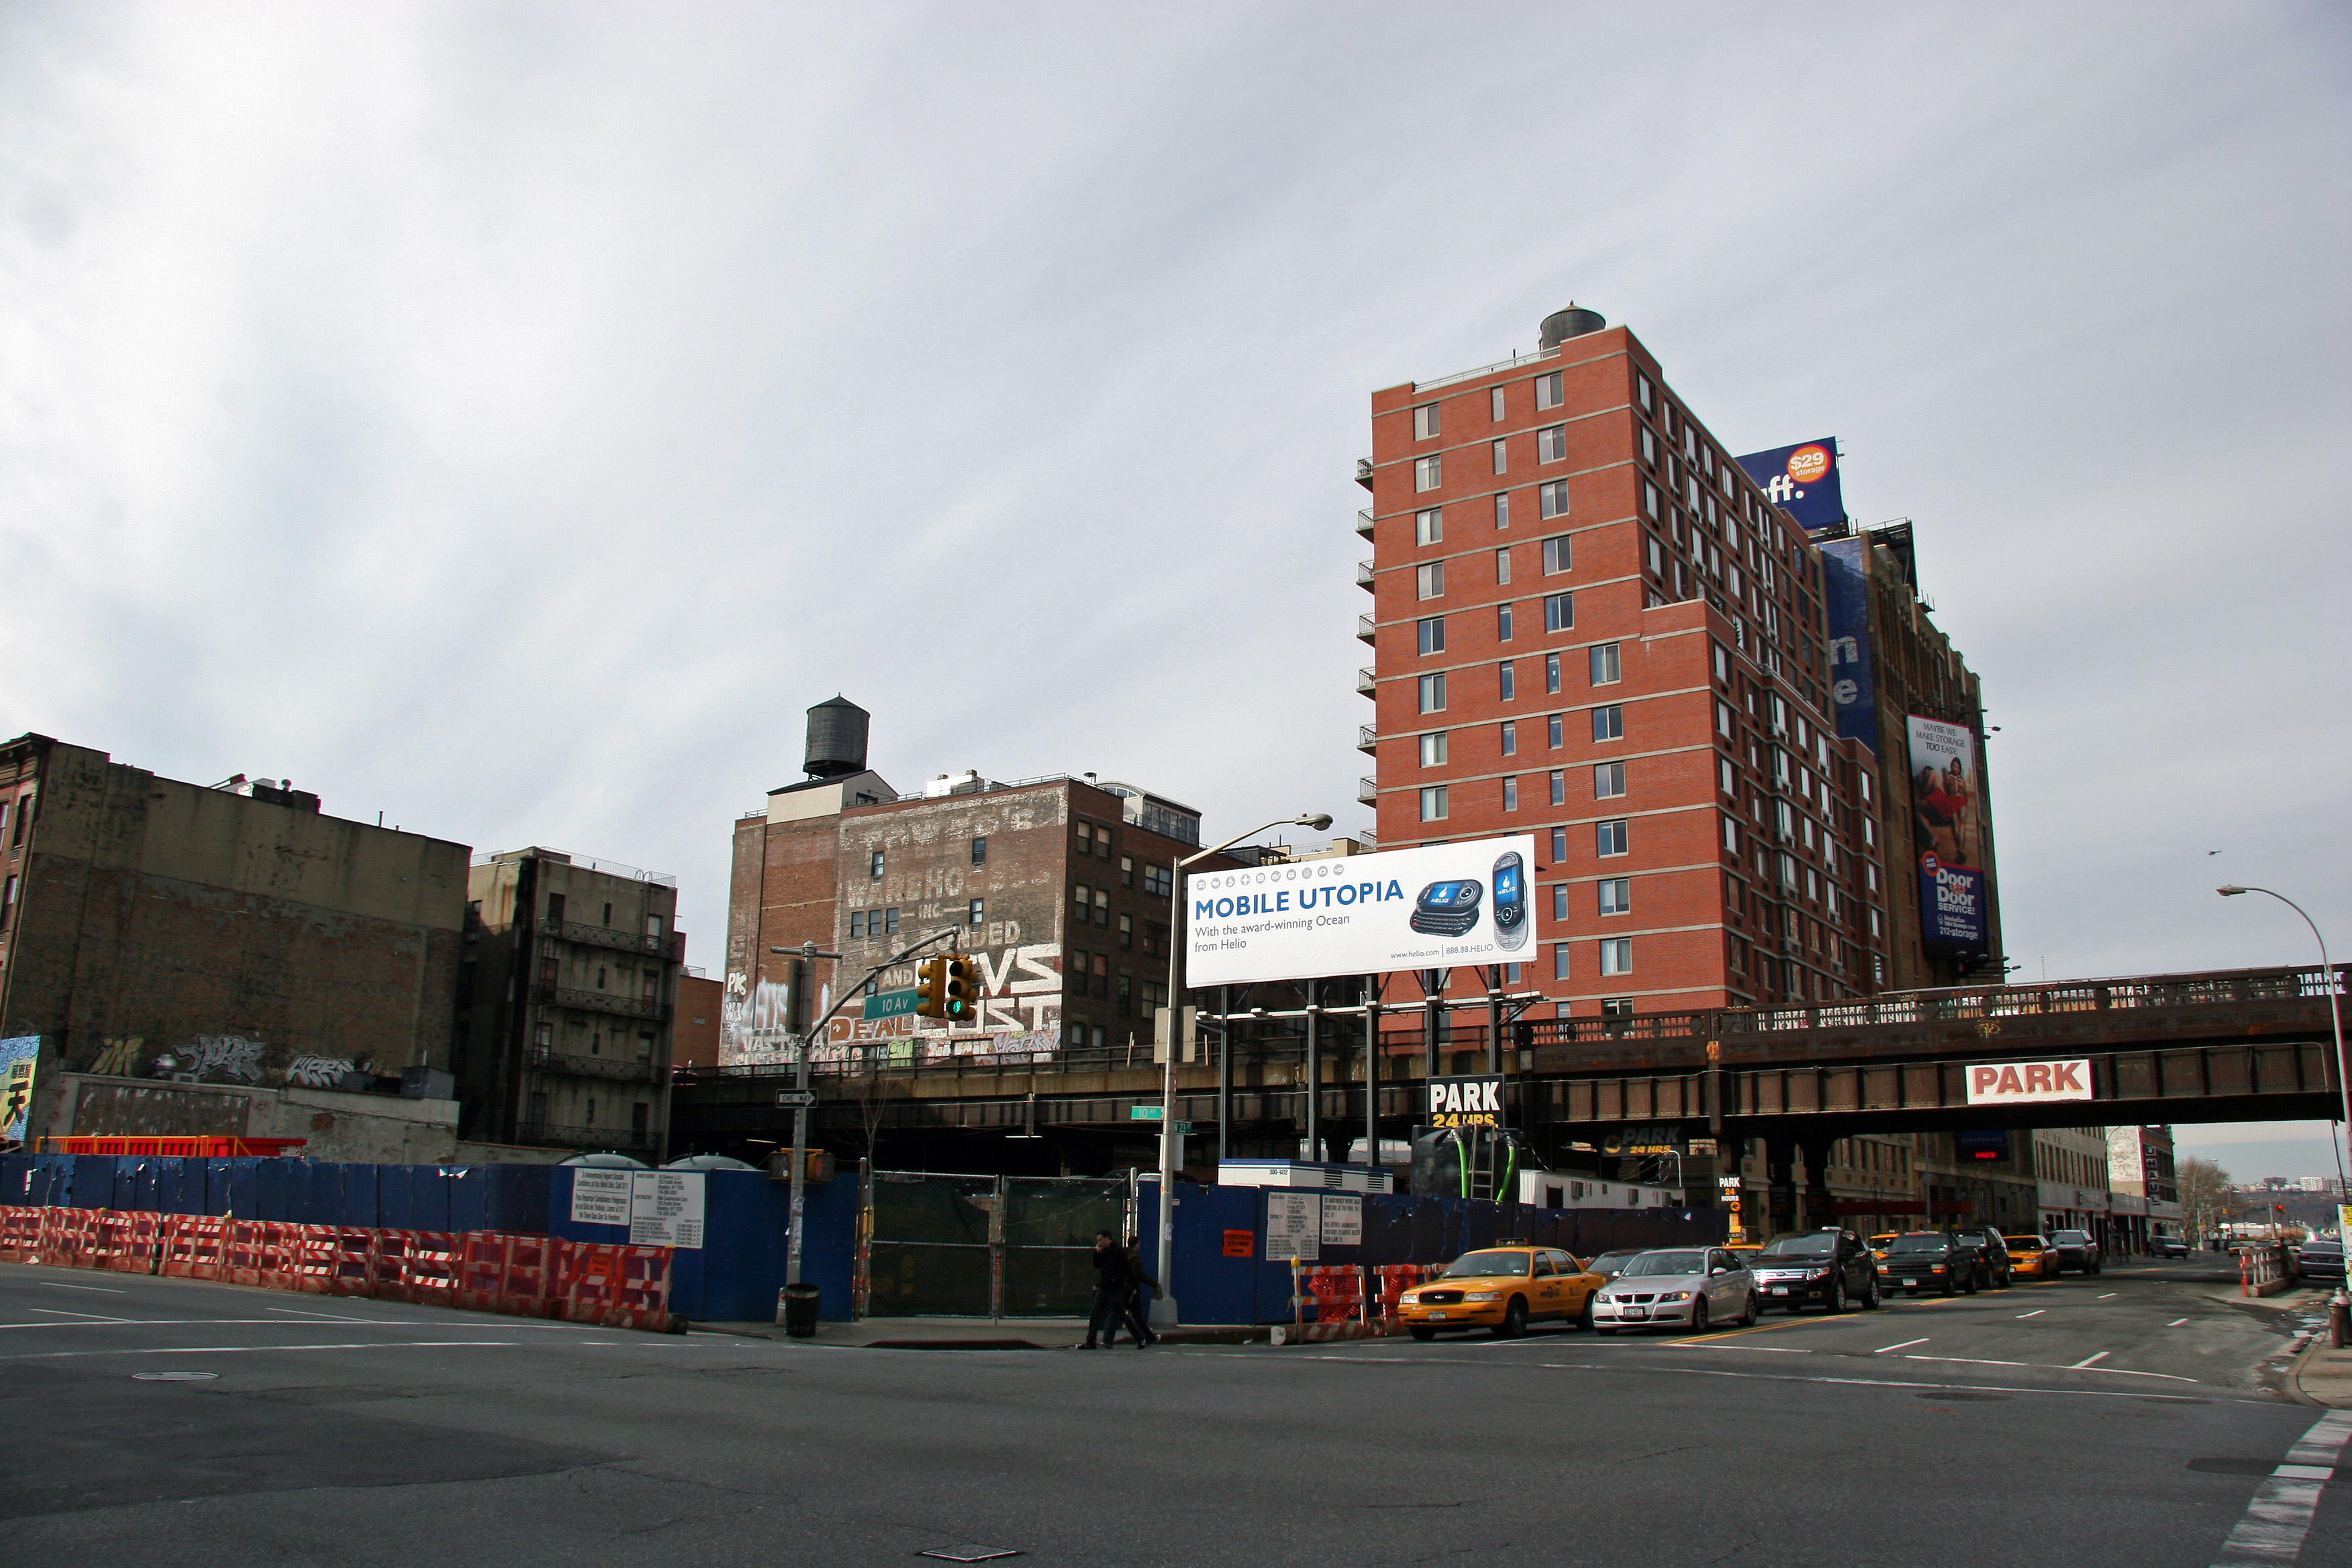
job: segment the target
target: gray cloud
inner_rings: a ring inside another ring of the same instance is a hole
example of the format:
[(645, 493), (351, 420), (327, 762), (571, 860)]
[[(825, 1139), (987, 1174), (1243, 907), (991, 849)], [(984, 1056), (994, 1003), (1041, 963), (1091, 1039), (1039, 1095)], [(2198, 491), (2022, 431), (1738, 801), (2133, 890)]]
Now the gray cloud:
[(2301, 927), (2211, 895), (2215, 868), (2297, 892), (2352, 945), (2343, 865), (2347, 555), (2329, 462), (2346, 427), (2347, 24), (2327, 8), (1594, 8), (1338, 6), (725, 7), (16, 7), (0, 25), (0, 715), (184, 778), (289, 773), (336, 809), (495, 847), (544, 842), (677, 873), (700, 958), (719, 934), (728, 823), (797, 772), (800, 709), (839, 689), (875, 710), (878, 764), (901, 788), (966, 765), (1003, 777), (1093, 768), (1194, 801), (1226, 828), (1308, 807), (1356, 823), (1353, 469), (1372, 388), (1501, 358), (1571, 296), (1632, 325), (1735, 450), (1837, 434), (1858, 512), (1917, 519), (1927, 592), (1988, 683), (2011, 954), (2054, 975), (2301, 960)]

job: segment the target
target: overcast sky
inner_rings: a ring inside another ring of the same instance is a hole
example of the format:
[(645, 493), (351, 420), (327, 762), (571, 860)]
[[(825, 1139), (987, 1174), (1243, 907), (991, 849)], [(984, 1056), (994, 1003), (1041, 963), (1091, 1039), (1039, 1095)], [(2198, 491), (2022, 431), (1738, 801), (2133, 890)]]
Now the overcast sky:
[(1924, 590), (1986, 684), (2008, 949), (2031, 979), (2308, 961), (2309, 933), (2280, 905), (2213, 896), (2223, 879), (2279, 887), (2352, 950), (2352, 714), (2343, 455), (2351, 421), (2352, 13), (2333, 5), (1576, 6), (1565, 5), (77, 5), (16, 3), (0, 25), (0, 730), (47, 731), (180, 779), (289, 775), (337, 812), (498, 849), (538, 843), (676, 874), (694, 960), (719, 953), (730, 820), (799, 774), (803, 709), (840, 691), (874, 711), (875, 765), (902, 790), (964, 766), (1001, 778), (1095, 770), (1202, 806), (1217, 837), (1304, 809), (1363, 826), (1353, 511), (1370, 390), (1502, 358), (1571, 298), (1632, 327), (1733, 451), (1836, 436), (1857, 516), (1916, 520)]

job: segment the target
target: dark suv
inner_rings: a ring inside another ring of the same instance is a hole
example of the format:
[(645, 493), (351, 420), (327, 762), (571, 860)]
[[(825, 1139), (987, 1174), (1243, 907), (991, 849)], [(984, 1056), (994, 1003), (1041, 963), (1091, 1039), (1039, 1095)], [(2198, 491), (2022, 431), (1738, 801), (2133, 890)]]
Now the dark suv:
[(1958, 1242), (1972, 1248), (1977, 1254), (1980, 1285), (1985, 1289), (2005, 1289), (2012, 1284), (2011, 1266), (2006, 1237), (1995, 1226), (1956, 1226), (1952, 1233)]
[(2103, 1272), (2103, 1251), (2091, 1233), (2079, 1229), (2053, 1229), (2047, 1239), (2057, 1255), (2057, 1266), (2061, 1275), (2069, 1269), (2095, 1275)]
[(1975, 1294), (1982, 1273), (1975, 1249), (1947, 1231), (1907, 1232), (1894, 1237), (1878, 1267), (1882, 1286), (1887, 1291), (1904, 1290), (1915, 1296), (1927, 1289), (1949, 1296), (1956, 1293)]
[(1842, 1313), (1852, 1303), (1871, 1310), (1880, 1305), (1881, 1292), (1875, 1258), (1854, 1231), (1831, 1227), (1818, 1231), (1788, 1235), (1775, 1239), (1748, 1261), (1759, 1306), (1784, 1306), (1794, 1313), (1809, 1303), (1820, 1303), (1829, 1314)]

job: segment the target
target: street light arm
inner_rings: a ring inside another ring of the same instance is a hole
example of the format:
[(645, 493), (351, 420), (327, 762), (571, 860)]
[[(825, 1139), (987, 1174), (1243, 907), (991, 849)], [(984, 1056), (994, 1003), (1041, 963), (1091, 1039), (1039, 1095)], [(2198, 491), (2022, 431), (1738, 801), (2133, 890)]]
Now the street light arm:
[(2347, 1058), (2342, 1023), (2340, 996), (2342, 986), (2330, 960), (2325, 938), (2313, 918), (2295, 901), (2271, 889), (2231, 884), (2216, 889), (2220, 896), (2230, 897), (2258, 891), (2287, 905), (2305, 920), (2320, 951), (2323, 980), (2329, 1003), (2342, 1120), (2347, 1145), (2352, 1145), (2352, 1058)]

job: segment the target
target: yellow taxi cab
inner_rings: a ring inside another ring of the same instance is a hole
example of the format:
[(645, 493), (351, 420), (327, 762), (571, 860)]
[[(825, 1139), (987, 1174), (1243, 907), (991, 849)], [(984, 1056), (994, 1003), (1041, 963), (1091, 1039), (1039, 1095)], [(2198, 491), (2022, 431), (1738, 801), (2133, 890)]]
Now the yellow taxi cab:
[(1883, 1263), (1893, 1242), (1900, 1233), (1883, 1233), (1870, 1237), (1868, 1245), (1870, 1251)]
[(1750, 1264), (1765, 1251), (1764, 1244), (1726, 1243), (1721, 1250), (1733, 1254), (1736, 1259), (1743, 1265)]
[(2004, 1236), (2013, 1276), (2030, 1275), (2038, 1279), (2056, 1279), (2060, 1273), (2059, 1254), (2044, 1238), (2037, 1235)]
[(1556, 1321), (1590, 1329), (1592, 1298), (1606, 1280), (1564, 1250), (1517, 1243), (1507, 1243), (1470, 1252), (1454, 1261), (1440, 1277), (1402, 1293), (1398, 1316), (1414, 1340), (1427, 1342), (1442, 1331), (1486, 1327), (1497, 1338), (1517, 1337), (1534, 1321)]

